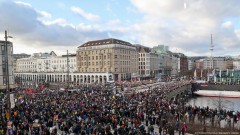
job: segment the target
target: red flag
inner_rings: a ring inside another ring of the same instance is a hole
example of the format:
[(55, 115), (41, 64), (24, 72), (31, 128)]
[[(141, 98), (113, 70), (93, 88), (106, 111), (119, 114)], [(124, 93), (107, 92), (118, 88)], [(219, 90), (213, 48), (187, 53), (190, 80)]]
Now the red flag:
[(40, 89), (43, 89), (45, 87), (43, 86), (45, 85), (41, 84), (39, 85)]
[(32, 89), (30, 88), (25, 89), (27, 90), (27, 94), (32, 94)]

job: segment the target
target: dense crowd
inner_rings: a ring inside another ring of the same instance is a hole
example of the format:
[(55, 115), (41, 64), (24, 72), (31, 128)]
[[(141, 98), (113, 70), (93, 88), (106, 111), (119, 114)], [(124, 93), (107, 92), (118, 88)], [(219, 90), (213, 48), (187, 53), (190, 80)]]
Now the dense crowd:
[[(127, 135), (125, 134), (133, 135), (144, 134), (156, 135), (169, 133), (170, 135), (174, 135), (174, 130), (182, 134), (184, 134), (187, 130), (186, 121), (188, 117), (190, 121), (196, 117), (203, 118), (219, 114), (224, 117), (235, 117), (236, 121), (240, 116), (240, 112), (233, 115), (229, 112), (222, 110), (218, 111), (213, 109), (188, 106), (181, 104), (178, 99), (168, 100), (166, 99), (166, 95), (170, 92), (178, 90), (178, 88), (189, 84), (189, 81), (179, 81), (175, 82), (161, 84), (143, 92), (136, 92), (132, 94), (125, 95), (117, 90), (117, 94), (113, 92), (114, 88), (110, 89), (98, 84), (94, 85), (89, 85), (86, 89), (82, 89), (77, 92), (71, 91), (71, 92), (56, 90), (52, 91), (46, 90), (40, 94), (22, 94), (24, 90), (20, 90), (15, 95), (17, 99), (16, 106), (11, 111), (9, 119), (4, 118), (1, 124), (1, 130), (0, 134), (5, 134), (6, 132), (10, 135), (15, 134), (21, 135), (29, 133), (37, 135), (57, 134), (58, 130), (63, 134), (69, 134), (71, 133), (85, 135)], [(3, 125), (9, 125), (6, 127)]]

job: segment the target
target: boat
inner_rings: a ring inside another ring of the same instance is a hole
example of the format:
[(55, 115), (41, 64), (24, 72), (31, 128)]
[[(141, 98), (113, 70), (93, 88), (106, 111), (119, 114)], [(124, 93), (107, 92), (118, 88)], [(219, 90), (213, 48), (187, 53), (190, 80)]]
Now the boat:
[(240, 91), (240, 84), (230, 84), (216, 83), (218, 82), (214, 83), (209, 83), (205, 81), (199, 80), (195, 81), (192, 81), (192, 86), (194, 89), (194, 91), (199, 90), (213, 90), (228, 91)]
[(195, 93), (193, 94), (200, 96), (213, 97), (217, 97), (232, 98), (240, 98), (240, 91), (230, 91), (214, 90), (199, 90), (192, 93)]

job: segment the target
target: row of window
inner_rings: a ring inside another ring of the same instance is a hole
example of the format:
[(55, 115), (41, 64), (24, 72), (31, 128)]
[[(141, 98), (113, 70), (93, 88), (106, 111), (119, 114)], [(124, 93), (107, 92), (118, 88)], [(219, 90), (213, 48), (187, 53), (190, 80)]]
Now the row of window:
[[(37, 68), (37, 66), (35, 65), (23, 65), (19, 66), (16, 67), (20, 68)], [(52, 66), (52, 69), (53, 68), (63, 67), (67, 67), (67, 64), (63, 65), (56, 65)], [(38, 66), (38, 68), (47, 68), (51, 67), (51, 66)], [(69, 64), (69, 67), (76, 67), (76, 64)]]
[[(104, 64), (105, 65), (110, 65), (110, 61), (103, 61), (105, 62), (98, 61), (100, 62), (96, 61), (98, 62), (80, 62), (80, 66), (87, 66), (85, 65), (91, 66), (92, 64), (92, 66), (96, 65), (96, 66)], [(114, 65), (118, 65), (119, 64), (123, 66), (128, 65), (129, 66), (130, 65), (130, 61), (116, 61), (115, 60)]]
[[(57, 63), (67, 63), (67, 60), (44, 60), (43, 62), (44, 64)], [(30, 64), (36, 64), (36, 62), (29, 62), (19, 61), (16, 63), (21, 64), (25, 64), (23, 65)], [(74, 59), (69, 59), (69, 62), (76, 62), (76, 60)], [(38, 64), (42, 64), (42, 62), (38, 62)]]
[[(105, 59), (103, 60), (109, 59), (112, 57), (109, 55), (105, 55), (103, 56), (92, 56), (92, 59), (91, 58), (90, 56), (84, 57), (78, 57), (77, 60), (83, 60), (81, 61), (85, 60), (98, 60), (99, 59), (100, 60)], [(126, 60), (130, 60), (130, 56), (123, 55), (119, 55), (118, 57), (118, 55), (114, 55), (114, 58), (117, 59), (118, 58)]]
[[(81, 68), (80, 71), (85, 72), (111, 72), (111, 68), (87, 68), (87, 69), (85, 68)], [(115, 67), (114, 72), (119, 72), (117, 71), (122, 72), (130, 72), (130, 68), (116, 68)]]
[(132, 52), (130, 50), (124, 49), (115, 49), (111, 51), (112, 50), (106, 49), (104, 50), (94, 50), (84, 51), (80, 51), (76, 54), (80, 55), (93, 54), (108, 53), (112, 53), (110, 52), (125, 54), (129, 54)]

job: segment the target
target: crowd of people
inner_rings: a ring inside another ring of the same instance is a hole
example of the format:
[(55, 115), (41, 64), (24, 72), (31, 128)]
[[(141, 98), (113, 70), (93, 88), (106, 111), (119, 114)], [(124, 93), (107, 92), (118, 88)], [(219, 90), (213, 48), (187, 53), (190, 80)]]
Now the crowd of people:
[[(17, 100), (14, 108), (12, 108), (9, 118), (4, 117), (0, 127), (0, 134), (7, 134), (11, 135), (15, 134), (20, 135), (29, 134), (40, 135), (57, 134), (58, 131), (62, 134), (91, 135), (143, 135), (147, 134), (154, 135), (168, 134), (173, 135), (176, 131), (183, 135), (187, 130), (186, 120), (194, 120), (193, 116), (203, 117), (201, 116), (207, 117), (218, 113), (219, 112), (208, 108), (202, 108), (184, 105), (180, 103), (178, 99), (170, 100), (166, 99), (166, 95), (173, 91), (177, 91), (179, 87), (182, 87), (191, 83), (188, 81), (177, 81), (179, 82), (163, 83), (146, 91), (140, 92), (136, 92), (127, 95), (121, 94), (121, 91), (113, 92), (113, 88), (107, 88), (100, 84), (88, 85), (87, 89), (81, 89), (77, 92), (75, 91), (67, 92), (69, 91), (52, 90), (54, 91), (46, 90), (38, 94), (23, 94), (26, 89), (20, 89), (16, 92), (15, 96)], [(240, 114), (237, 112), (234, 116), (229, 115), (227, 116), (239, 118)], [(219, 111), (224, 117), (227, 112), (225, 111)]]

